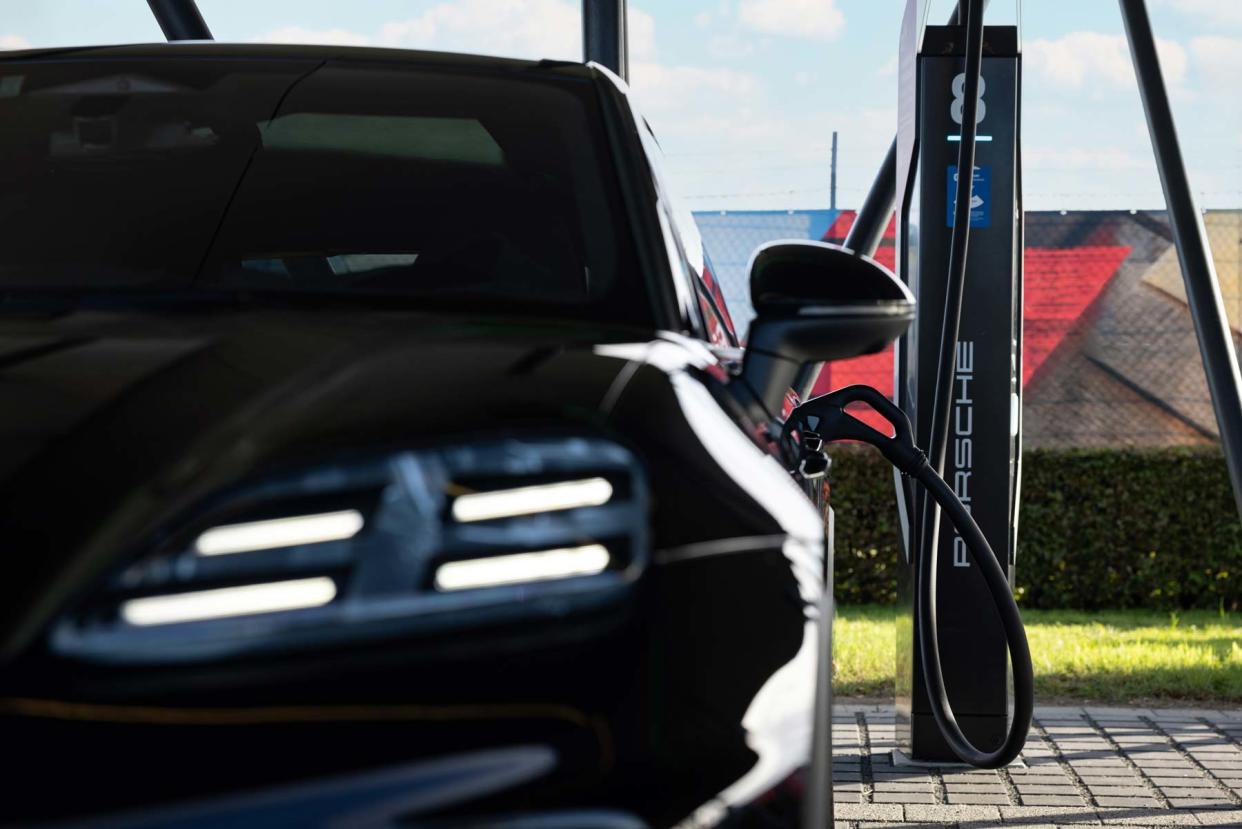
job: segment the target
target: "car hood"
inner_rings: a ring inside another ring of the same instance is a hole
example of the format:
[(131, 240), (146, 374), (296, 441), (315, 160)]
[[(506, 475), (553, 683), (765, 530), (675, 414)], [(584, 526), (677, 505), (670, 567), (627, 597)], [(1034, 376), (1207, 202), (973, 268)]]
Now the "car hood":
[[(0, 327), (0, 524), (15, 564), (0, 612), (0, 633), (7, 630), (29, 602), (57, 599), (46, 585), (92, 555), (109, 555), (164, 514), (261, 467), (341, 451), (436, 442), (444, 437), (555, 430), (622, 433), (628, 440), (666, 445), (686, 442), (675, 430), (682, 418), (661, 416), (659, 406), (677, 407), (666, 381), (669, 370), (688, 368), (719, 391), (727, 378), (702, 344), (669, 334), (655, 352), (649, 349), (650, 333), (529, 322), (452, 320), (407, 313), (344, 313), (265, 310), (210, 314), (73, 313), (50, 319), (5, 320)], [(618, 424), (621, 390), (632, 399)]]

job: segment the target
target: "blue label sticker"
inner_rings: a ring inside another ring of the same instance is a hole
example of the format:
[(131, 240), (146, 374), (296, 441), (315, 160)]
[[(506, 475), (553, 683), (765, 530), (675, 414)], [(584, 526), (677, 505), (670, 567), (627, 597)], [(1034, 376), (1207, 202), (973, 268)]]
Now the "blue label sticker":
[[(990, 228), (990, 166), (975, 166), (974, 171), (970, 216), (970, 227)], [(946, 227), (953, 227), (957, 185), (957, 165), (950, 165), (947, 170), (946, 185)]]

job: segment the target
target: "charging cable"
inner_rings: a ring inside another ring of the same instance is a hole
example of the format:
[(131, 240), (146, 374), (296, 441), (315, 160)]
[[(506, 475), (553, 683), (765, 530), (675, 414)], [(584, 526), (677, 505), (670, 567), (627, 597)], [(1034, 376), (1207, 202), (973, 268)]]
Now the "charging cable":
[[(915, 445), (910, 421), (901, 409), (873, 387), (854, 385), (806, 401), (796, 408), (783, 426), (783, 444), (792, 446), (795, 430), (798, 444), (850, 440), (874, 445), (895, 468), (921, 483), (931, 499), (940, 506), (962, 540), (984, 580), (1001, 620), (1012, 665), (1014, 696), (1013, 717), (1004, 743), (995, 751), (980, 750), (965, 737), (952, 711), (943, 678), (938, 641), (936, 608), (938, 545), (931, 546), (917, 560), (915, 604), (917, 646), (934, 719), (954, 754), (962, 761), (978, 768), (1000, 768), (1012, 762), (1023, 749), (1033, 715), (1034, 697), (1033, 667), (1025, 630), (1006, 575), (986, 539), (966, 507), (928, 461), (924, 452)], [(845, 407), (854, 402), (865, 402), (893, 426), (894, 435), (885, 435), (846, 412)]]

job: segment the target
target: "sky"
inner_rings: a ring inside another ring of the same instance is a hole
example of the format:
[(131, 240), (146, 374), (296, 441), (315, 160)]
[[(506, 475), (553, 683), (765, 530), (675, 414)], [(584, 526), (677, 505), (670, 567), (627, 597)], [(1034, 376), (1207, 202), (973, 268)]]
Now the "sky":
[[(838, 207), (858, 206), (895, 131), (897, 108), (896, 51), (904, 0), (630, 0), (630, 83), (667, 156), (666, 171), (685, 206), (694, 210), (827, 208), (832, 131), (839, 132)], [(1025, 199), (1027, 209), (1159, 209), (1163, 202), (1117, 3), (1112, 0), (1045, 0), (1024, 5), (1021, 22), (1024, 68), (1022, 129)], [(581, 59), (579, 0), (197, 0), (216, 40), (345, 43), (563, 59)], [(1242, 201), (1242, 0), (1148, 0), (1192, 184), (1203, 208), (1238, 208)], [(0, 48), (163, 40), (144, 0), (0, 0)], [(992, 0), (986, 20), (996, 24), (1015, 23), (1019, 0)], [(931, 22), (947, 20), (952, 0), (929, 0)]]

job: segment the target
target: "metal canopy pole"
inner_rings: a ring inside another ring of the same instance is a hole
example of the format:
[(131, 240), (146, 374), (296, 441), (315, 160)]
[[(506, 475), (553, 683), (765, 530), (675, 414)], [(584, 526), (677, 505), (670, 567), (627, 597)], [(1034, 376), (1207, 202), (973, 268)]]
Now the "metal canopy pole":
[(1160, 65), (1145, 0), (1120, 0), (1120, 6), (1145, 112), (1197, 338), (1239, 513), (1242, 517), (1242, 384), (1234, 344), (1202, 217), (1191, 190)]
[(148, 0), (149, 5), (161, 29), (169, 42), (191, 40), (213, 40), (212, 35), (198, 9), (194, 0)]
[(628, 58), (626, 0), (583, 0), (582, 8), (584, 60), (597, 62), (611, 70), (623, 79), (628, 80)]
[(847, 234), (844, 246), (862, 255), (873, 256), (878, 248), (896, 201), (896, 165), (897, 143), (895, 138), (890, 146), (873, 183)]

